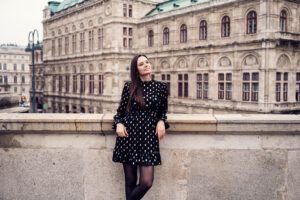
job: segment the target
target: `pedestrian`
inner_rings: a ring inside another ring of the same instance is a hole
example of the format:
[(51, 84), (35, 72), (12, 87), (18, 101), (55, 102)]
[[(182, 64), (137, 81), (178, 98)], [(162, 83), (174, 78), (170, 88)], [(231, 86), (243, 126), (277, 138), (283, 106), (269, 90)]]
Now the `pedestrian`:
[[(165, 135), (165, 130), (169, 128), (166, 115), (168, 107), (168, 91), (166, 83), (154, 80), (151, 75), (151, 65), (148, 59), (145, 55), (136, 55), (131, 62), (131, 72), (130, 70), (131, 81), (125, 83), (122, 92), (120, 104), (114, 117), (113, 129), (116, 131), (117, 135), (115, 147), (113, 151), (113, 161), (123, 163), (125, 179), (125, 186), (126, 200), (140, 200), (152, 186), (154, 178), (154, 166), (161, 165), (161, 158), (159, 148), (159, 141), (163, 139)], [(137, 168), (139, 168), (140, 175), (138, 185), (137, 182)]]

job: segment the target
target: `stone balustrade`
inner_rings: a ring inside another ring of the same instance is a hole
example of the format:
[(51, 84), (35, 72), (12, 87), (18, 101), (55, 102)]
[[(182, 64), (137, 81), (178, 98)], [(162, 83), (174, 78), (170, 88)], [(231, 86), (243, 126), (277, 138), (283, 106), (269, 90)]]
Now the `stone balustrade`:
[[(168, 121), (170, 125), (165, 138), (160, 142), (162, 165), (155, 167), (155, 173), (154, 184), (144, 198), (146, 200), (274, 200), (300, 200), (300, 115), (218, 114), (213, 115), (195, 114), (168, 114)], [(64, 199), (77, 200), (118, 200), (125, 199), (124, 180), (122, 164), (112, 162), (112, 152), (115, 142), (116, 134), (111, 130), (113, 114), (20, 114), (0, 113), (0, 199), (41, 200)]]

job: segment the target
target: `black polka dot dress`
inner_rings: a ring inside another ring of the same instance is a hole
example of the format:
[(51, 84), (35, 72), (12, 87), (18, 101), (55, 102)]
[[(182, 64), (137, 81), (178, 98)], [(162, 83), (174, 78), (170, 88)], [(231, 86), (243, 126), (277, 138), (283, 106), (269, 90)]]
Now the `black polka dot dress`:
[(117, 136), (112, 160), (115, 162), (125, 163), (142, 166), (161, 165), (161, 158), (159, 148), (159, 143), (158, 136), (155, 134), (157, 122), (162, 119), (165, 123), (165, 129), (169, 128), (166, 115), (168, 107), (168, 92), (166, 83), (151, 79), (153, 80), (142, 82), (143, 90), (143, 97), (145, 101), (145, 108), (143, 111), (137, 102), (132, 98), (130, 113), (126, 114), (126, 108), (129, 97), (129, 89), (130, 83), (126, 82), (123, 89), (121, 97), (121, 101), (116, 114), (114, 117), (114, 123), (112, 128), (116, 131), (117, 123), (122, 123), (126, 128), (129, 137), (123, 137)]

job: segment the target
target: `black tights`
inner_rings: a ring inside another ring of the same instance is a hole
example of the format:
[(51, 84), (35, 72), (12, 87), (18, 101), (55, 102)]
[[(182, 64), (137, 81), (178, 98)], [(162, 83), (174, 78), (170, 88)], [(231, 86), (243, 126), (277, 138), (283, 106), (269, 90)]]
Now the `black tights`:
[(137, 179), (137, 166), (123, 163), (124, 172), (125, 176), (125, 184), (126, 196), (126, 200), (140, 200), (146, 193), (151, 187), (154, 179), (154, 166), (140, 166), (140, 174), (139, 183), (140, 184), (136, 185)]

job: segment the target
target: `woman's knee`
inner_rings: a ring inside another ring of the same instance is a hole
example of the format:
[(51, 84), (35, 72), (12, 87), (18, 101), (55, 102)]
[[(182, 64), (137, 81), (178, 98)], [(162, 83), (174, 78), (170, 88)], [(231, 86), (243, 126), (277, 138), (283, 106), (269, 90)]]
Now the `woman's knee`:
[(149, 189), (152, 187), (153, 181), (154, 180), (141, 180), (141, 183), (138, 183), (143, 187)]

